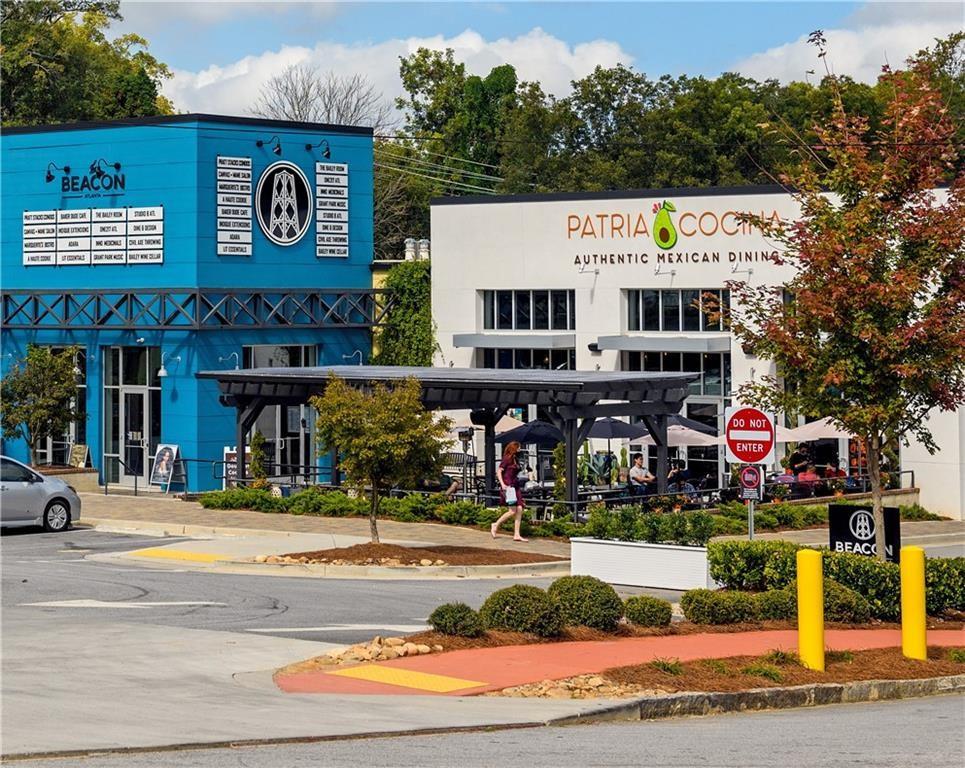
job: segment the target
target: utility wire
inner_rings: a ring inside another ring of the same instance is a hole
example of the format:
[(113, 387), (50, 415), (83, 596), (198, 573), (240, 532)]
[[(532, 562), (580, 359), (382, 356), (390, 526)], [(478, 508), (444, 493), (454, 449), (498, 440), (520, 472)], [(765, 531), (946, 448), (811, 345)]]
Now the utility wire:
[(404, 174), (423, 178), (438, 182), (443, 186), (461, 191), (479, 192), (491, 195), (496, 194), (491, 188), (482, 187), (462, 182), (456, 182), (440, 177), (417, 172), (413, 170), (402, 167), (394, 166), (383, 163), (375, 163), (376, 168), (382, 168), (396, 171)]
[(461, 175), (482, 179), (496, 181), (503, 181), (502, 177), (468, 171), (453, 166), (431, 162), (417, 157), (396, 154), (382, 150), (376, 148), (376, 154), (381, 154), (395, 162), (410, 162), (427, 168), (436, 169)]
[[(500, 166), (467, 159), (435, 152), (424, 150), (419, 150), (424, 154), (471, 164), (474, 165), (499, 170)], [(404, 138), (416, 138), (414, 137), (408, 137), (399, 135), (393, 136), (376, 135), (375, 139)], [(387, 144), (389, 146), (402, 148), (401, 144)]]

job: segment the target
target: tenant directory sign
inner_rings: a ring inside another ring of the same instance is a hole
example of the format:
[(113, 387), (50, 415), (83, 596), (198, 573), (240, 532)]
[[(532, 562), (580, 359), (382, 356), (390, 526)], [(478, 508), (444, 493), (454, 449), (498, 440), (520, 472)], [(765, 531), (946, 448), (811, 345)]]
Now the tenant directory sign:
[(163, 264), (164, 242), (164, 225), (163, 206), (71, 209), (67, 210), (23, 211), (23, 266), (65, 266), (119, 264)]
[(316, 162), (316, 257), (345, 257), (349, 255), (348, 236), (348, 164)]
[(252, 256), (252, 161), (250, 157), (231, 157), (218, 155), (216, 164), (217, 184), (217, 255)]

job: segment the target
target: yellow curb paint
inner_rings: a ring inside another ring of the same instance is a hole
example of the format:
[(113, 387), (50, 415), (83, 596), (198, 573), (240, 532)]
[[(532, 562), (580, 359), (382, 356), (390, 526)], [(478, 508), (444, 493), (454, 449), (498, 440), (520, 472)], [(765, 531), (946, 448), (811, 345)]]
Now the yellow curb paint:
[(130, 555), (140, 557), (147, 557), (188, 561), (213, 563), (225, 559), (230, 556), (217, 554), (196, 552), (181, 550), (158, 548), (148, 548), (129, 553)]
[(379, 665), (361, 665), (330, 673), (330, 674), (415, 689), (443, 693), (482, 686), (487, 683)]

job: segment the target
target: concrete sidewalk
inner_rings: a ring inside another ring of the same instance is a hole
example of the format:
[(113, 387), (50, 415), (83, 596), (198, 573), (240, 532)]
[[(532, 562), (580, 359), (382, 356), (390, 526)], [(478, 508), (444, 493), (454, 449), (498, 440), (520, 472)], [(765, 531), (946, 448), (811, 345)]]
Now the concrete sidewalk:
[[(82, 492), (83, 510), (82, 524), (91, 524), (119, 531), (148, 531), (156, 534), (163, 531), (173, 535), (229, 534), (243, 528), (243, 535), (250, 535), (256, 530), (280, 536), (291, 533), (354, 537), (356, 543), (369, 540), (369, 521), (362, 518), (335, 518), (268, 513), (246, 510), (212, 510), (203, 508), (199, 503), (161, 496), (114, 496)], [(401, 523), (388, 520), (379, 520), (380, 537), (385, 541), (416, 542), (433, 545), (482, 547), (532, 552), (568, 558), (570, 553), (569, 543), (535, 538), (526, 543), (513, 542), (511, 536), (503, 535), (494, 540), (487, 531), (449, 525), (426, 523)]]
[[(515, 686), (600, 672), (613, 667), (643, 664), (658, 658), (677, 658), (683, 661), (734, 656), (757, 656), (774, 649), (795, 650), (798, 639), (796, 630), (765, 631), (662, 636), (587, 642), (566, 642), (474, 649), (401, 658), (387, 661), (275, 676), (276, 685), (288, 693), (391, 694), (424, 695), (434, 693), (462, 696), (473, 695)], [(828, 630), (825, 636), (826, 648), (834, 650), (863, 650), (901, 646), (901, 631), (892, 629)], [(934, 646), (965, 646), (964, 630), (930, 630), (927, 643)]]

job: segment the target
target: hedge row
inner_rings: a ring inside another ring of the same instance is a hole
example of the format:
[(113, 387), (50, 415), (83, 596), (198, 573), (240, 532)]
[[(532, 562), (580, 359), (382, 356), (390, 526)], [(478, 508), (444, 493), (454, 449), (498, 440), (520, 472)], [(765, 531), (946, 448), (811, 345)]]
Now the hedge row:
[(494, 592), (484, 602), (478, 613), (462, 603), (444, 604), (435, 609), (428, 619), (435, 632), (475, 638), (485, 629), (525, 632), (543, 637), (558, 636), (565, 626), (585, 626), (606, 631), (614, 631), (622, 616), (638, 626), (668, 626), (671, 619), (671, 606), (669, 602), (650, 596), (631, 597), (624, 604), (610, 585), (590, 576), (568, 576), (555, 580), (547, 591), (528, 585), (517, 585)]
[[(770, 503), (758, 507), (755, 513), (755, 530), (766, 531), (781, 529), (801, 529), (828, 524), (828, 505), (801, 505), (785, 503)], [(747, 533), (747, 507), (741, 502), (735, 501), (721, 504), (715, 517), (715, 535), (743, 535)], [(918, 504), (899, 507), (900, 519), (906, 521), (941, 520), (940, 516), (931, 513)], [(839, 502), (846, 505), (856, 505), (863, 502), (852, 502), (844, 498)]]
[[(774, 541), (723, 541), (708, 544), (708, 559), (711, 577), (728, 589), (759, 591), (786, 588), (796, 577), (796, 553), (801, 547), (790, 542)], [(853, 590), (868, 601), (873, 618), (895, 622), (900, 616), (900, 573), (898, 565), (857, 554), (824, 551), (824, 576)], [(949, 609), (965, 612), (965, 558), (926, 558), (926, 609), (929, 614), (937, 616)]]
[(713, 516), (703, 511), (684, 512), (678, 511), (658, 514), (646, 511), (644, 507), (632, 506), (609, 510), (601, 505), (591, 509), (583, 534), (591, 538), (698, 546), (705, 546), (715, 532)]
[[(793, 581), (787, 587), (764, 592), (716, 591), (705, 589), (690, 590), (681, 597), (681, 606), (685, 618), (697, 624), (728, 624), (764, 620), (794, 620), (797, 614), (796, 585)], [(824, 584), (824, 609), (826, 621), (858, 624), (868, 622), (871, 617), (871, 607), (867, 600), (855, 591), (844, 586), (831, 579), (825, 579)]]

